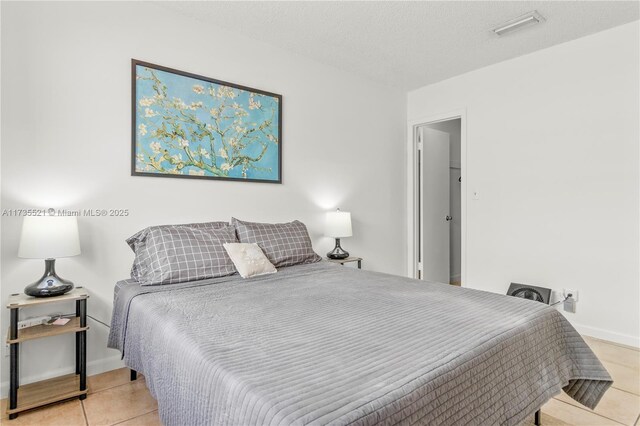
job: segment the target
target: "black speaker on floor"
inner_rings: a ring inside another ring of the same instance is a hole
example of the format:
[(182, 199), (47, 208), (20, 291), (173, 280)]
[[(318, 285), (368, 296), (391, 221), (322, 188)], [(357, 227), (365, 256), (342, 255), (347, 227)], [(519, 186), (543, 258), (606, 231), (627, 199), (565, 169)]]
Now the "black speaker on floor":
[(539, 287), (527, 284), (511, 283), (508, 290), (507, 295), (533, 300), (547, 304), (550, 304), (551, 289)]

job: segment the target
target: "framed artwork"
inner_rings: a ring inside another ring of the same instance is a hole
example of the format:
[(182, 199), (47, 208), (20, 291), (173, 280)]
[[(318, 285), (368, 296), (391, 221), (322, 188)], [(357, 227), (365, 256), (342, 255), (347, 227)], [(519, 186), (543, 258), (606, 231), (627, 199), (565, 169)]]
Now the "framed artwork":
[(132, 175), (142, 176), (172, 177), (281, 183), (282, 150), (281, 145), (282, 115), (282, 96), (264, 91), (213, 79), (132, 59)]

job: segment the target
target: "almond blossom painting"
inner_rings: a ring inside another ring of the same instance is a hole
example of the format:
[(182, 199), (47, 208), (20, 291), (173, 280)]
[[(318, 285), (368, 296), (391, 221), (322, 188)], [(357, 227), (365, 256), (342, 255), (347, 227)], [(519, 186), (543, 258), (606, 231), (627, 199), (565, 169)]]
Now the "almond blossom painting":
[(132, 98), (132, 142), (133, 148), (132, 175), (221, 179), (281, 183), (281, 96), (276, 94), (207, 78), (139, 61), (132, 60), (133, 93)]

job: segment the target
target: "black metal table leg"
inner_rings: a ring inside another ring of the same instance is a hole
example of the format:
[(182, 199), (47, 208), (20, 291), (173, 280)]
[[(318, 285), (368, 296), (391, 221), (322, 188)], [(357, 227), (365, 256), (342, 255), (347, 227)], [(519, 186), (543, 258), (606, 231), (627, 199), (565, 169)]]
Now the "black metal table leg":
[(132, 369), (130, 371), (130, 381), (134, 381), (137, 380), (137, 371)]
[[(9, 409), (13, 409), (17, 408), (17, 395), (19, 383), (18, 381), (19, 373), (19, 343), (14, 343), (10, 345), (10, 380), (9, 403)], [(10, 310), (10, 339), (17, 339), (18, 335), (18, 309), (15, 308)], [(17, 417), (17, 413), (9, 414), (9, 419), (14, 419)]]
[[(80, 390), (87, 390), (86, 377), (86, 330), (85, 330), (75, 334), (79, 335), (79, 354), (78, 352), (79, 358)], [(80, 299), (78, 306), (78, 313), (80, 317), (80, 326), (85, 328), (87, 324), (86, 311), (86, 307), (87, 299)], [(86, 394), (84, 394), (79, 397), (82, 400), (86, 399)]]
[(541, 424), (540, 414), (541, 414), (540, 410), (539, 410), (535, 412), (534, 419), (534, 423), (536, 426), (540, 426)]
[[(79, 375), (80, 373), (80, 335), (79, 333), (75, 333), (75, 374)], [(75, 304), (76, 304), (76, 317), (80, 317), (80, 300), (77, 300)]]
[(358, 269), (361, 269), (361, 262), (363, 261), (359, 260), (358, 259), (357, 264)]

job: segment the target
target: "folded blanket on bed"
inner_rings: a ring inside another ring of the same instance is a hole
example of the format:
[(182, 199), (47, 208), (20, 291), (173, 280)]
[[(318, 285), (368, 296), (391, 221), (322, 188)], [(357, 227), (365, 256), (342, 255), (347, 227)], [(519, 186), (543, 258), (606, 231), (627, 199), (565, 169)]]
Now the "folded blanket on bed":
[(281, 269), (278, 273), (245, 280), (235, 276), (197, 282), (146, 288), (127, 280), (117, 284), (109, 346), (123, 351), (126, 365), (144, 374), (151, 393), (158, 401), (161, 420), (166, 425), (289, 425), (294, 424), (371, 425), (375, 424), (486, 425), (519, 423), (562, 389), (582, 404), (594, 408), (612, 381), (609, 375), (581, 337), (558, 311), (541, 303), (491, 293), (357, 270), (324, 262)]

